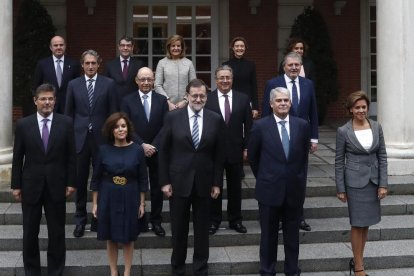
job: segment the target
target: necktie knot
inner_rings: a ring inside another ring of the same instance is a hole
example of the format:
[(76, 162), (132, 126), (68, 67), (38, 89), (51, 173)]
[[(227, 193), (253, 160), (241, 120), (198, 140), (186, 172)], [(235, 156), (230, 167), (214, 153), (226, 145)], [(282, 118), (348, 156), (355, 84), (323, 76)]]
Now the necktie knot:
[(94, 79), (89, 79), (88, 81), (91, 86), (94, 81)]
[(142, 97), (144, 100), (148, 98), (148, 95), (144, 94), (146, 95), (143, 95)]
[(59, 65), (60, 63), (61, 62), (63, 61), (61, 59), (57, 59), (56, 61)]
[(128, 61), (129, 60), (125, 59), (122, 61), (126, 66), (128, 62)]
[(281, 124), (284, 128), (285, 126), (286, 121), (282, 120), (278, 122)]

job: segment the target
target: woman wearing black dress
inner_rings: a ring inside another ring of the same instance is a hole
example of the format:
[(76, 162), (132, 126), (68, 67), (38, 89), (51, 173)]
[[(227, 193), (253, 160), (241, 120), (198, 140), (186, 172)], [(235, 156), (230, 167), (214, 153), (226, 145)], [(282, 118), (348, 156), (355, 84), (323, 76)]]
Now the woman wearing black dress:
[(144, 152), (141, 146), (132, 142), (131, 136), (133, 131), (132, 126), (125, 113), (118, 112), (113, 114), (106, 120), (103, 131), (108, 140), (108, 144), (102, 145), (99, 150), (98, 158), (91, 183), (91, 190), (93, 190), (93, 215), (98, 219), (97, 240), (107, 240), (107, 251), (111, 272), (111, 276), (119, 275), (117, 270), (118, 248), (118, 244), (122, 244), (125, 265), (124, 276), (129, 276), (131, 273), (131, 269), (134, 246), (134, 242), (139, 234), (138, 219), (144, 215), (145, 209), (145, 193), (148, 189), (147, 173)]
[(251, 61), (244, 58), (246, 52), (247, 46), (247, 42), (245, 38), (241, 37), (236, 37), (231, 41), (230, 47), (233, 53), (233, 58), (223, 63), (223, 65), (228, 65), (232, 68), (233, 72), (233, 83), (232, 88), (237, 91), (248, 95), (251, 103), (252, 111), (252, 115), (254, 119), (258, 118), (259, 113), (258, 98), (257, 87), (256, 68), (254, 62)]

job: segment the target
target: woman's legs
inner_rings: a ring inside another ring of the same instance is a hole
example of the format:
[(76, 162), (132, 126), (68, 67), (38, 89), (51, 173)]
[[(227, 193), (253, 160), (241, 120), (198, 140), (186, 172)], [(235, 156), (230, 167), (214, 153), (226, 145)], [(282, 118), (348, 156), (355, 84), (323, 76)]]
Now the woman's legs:
[(356, 227), (352, 226), (351, 229), (351, 243), (354, 259), (355, 266), (354, 270), (357, 271), (363, 270), (360, 272), (356, 272), (355, 275), (365, 275), (363, 263), (363, 255), (368, 233), (368, 227)]
[(111, 276), (117, 276), (118, 274), (117, 266), (118, 254), (118, 244), (115, 242), (108, 240), (107, 243), (107, 253), (109, 261), (110, 268), (111, 272)]
[(131, 270), (132, 262), (134, 247), (134, 243), (133, 241), (123, 245), (124, 263), (125, 268), (124, 272), (124, 276), (130, 276), (131, 274)]

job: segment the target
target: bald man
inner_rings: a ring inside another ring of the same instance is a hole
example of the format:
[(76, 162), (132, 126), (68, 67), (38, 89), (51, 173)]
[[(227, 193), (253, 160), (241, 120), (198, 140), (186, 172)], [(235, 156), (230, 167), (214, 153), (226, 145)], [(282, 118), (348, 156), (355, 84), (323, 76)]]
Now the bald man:
[(121, 103), (121, 111), (125, 112), (132, 122), (137, 135), (136, 141), (143, 146), (146, 156), (146, 162), (149, 169), (149, 173), (151, 197), (151, 210), (150, 221), (152, 225), (152, 231), (158, 236), (165, 236), (165, 231), (161, 224), (162, 219), (161, 215), (163, 200), (163, 196), (159, 186), (158, 175), (158, 157), (157, 153), (160, 141), (160, 131), (163, 125), (163, 120), (165, 115), (168, 111), (168, 105), (166, 97), (153, 91), (154, 77), (153, 71), (147, 67), (142, 67), (138, 72), (135, 79), (139, 89), (136, 91), (124, 97)]
[(64, 38), (60, 36), (55, 36), (51, 39), (49, 47), (52, 53), (52, 56), (47, 57), (38, 61), (36, 68), (32, 85), (34, 91), (40, 85), (44, 83), (49, 83), (55, 86), (56, 90), (56, 95), (55, 112), (63, 114), (65, 109), (66, 93), (68, 82), (80, 76), (80, 62), (67, 56), (66, 53), (66, 44)]

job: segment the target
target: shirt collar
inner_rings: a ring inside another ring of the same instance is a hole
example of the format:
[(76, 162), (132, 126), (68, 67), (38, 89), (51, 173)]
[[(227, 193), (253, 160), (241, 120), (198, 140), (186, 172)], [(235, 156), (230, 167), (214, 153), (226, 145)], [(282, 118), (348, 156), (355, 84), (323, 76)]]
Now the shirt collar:
[(54, 62), (55, 64), (57, 60), (62, 60), (60, 61), (64, 62), (64, 55), (60, 58), (58, 58), (53, 55), (52, 56)]
[[(218, 88), (217, 90), (219, 98), (220, 97), (224, 95), (226, 94), (222, 93)], [(227, 93), (225, 93), (229, 96), (228, 97), (232, 98), (232, 90), (231, 90)]]
[[(189, 105), (187, 105), (187, 109), (189, 118), (192, 118), (195, 114), (195, 112), (191, 109)], [(198, 114), (200, 117), (201, 119), (203, 116), (203, 109), (201, 109), (198, 113)]]
[(273, 114), (277, 124), (278, 123), (281, 121), (284, 121), (289, 122), (289, 114), (285, 117), (287, 118), (282, 119), (277, 116), (274, 114)]
[[(99, 74), (95, 74), (91, 79), (93, 79), (96, 83), (97, 75)], [(84, 77), (85, 75), (85, 80), (88, 81), (90, 79), (85, 73)]]
[(126, 58), (126, 59), (121, 56), (119, 56), (120, 58), (120, 62), (123, 63), (123, 60), (127, 60), (129, 62), (131, 57)]
[[(44, 117), (37, 112), (36, 115), (37, 113), (37, 118), (38, 122), (42, 122), (43, 124), (42, 120), (45, 119), (45, 118), (46, 117)], [(46, 118), (49, 119), (51, 122), (53, 118), (53, 112), (48, 116)]]
[[(284, 73), (284, 78), (286, 83), (291, 83), (292, 79), (291, 79), (285, 74)], [(298, 84), (299, 84), (299, 78), (298, 76), (295, 80), (294, 78), (295, 83)]]
[[(140, 90), (138, 90), (140, 97), (141, 99), (143, 95), (145, 95), (145, 93), (144, 93)], [(151, 98), (152, 94), (152, 91), (148, 91), (150, 92), (146, 93), (147, 96), (148, 94), (148, 98)]]

